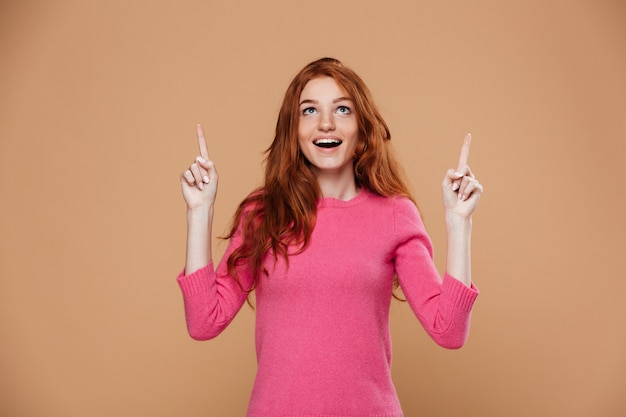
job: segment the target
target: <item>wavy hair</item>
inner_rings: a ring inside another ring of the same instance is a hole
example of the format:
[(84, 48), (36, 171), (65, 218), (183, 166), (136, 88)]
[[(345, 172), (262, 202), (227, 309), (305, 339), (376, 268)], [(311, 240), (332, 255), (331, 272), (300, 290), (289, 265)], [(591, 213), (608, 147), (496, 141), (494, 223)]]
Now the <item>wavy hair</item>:
[[(323, 58), (306, 65), (293, 79), (286, 92), (279, 113), (273, 142), (266, 151), (264, 183), (239, 204), (230, 231), (224, 238), (231, 238), (238, 229), (242, 234), (242, 243), (228, 256), (227, 265), (229, 274), (236, 279), (243, 291), (252, 292), (257, 285), (262, 274), (268, 272), (264, 266), (264, 259), (271, 254), (275, 260), (281, 255), (288, 262), (289, 255), (302, 252), (307, 246), (316, 223), (317, 205), (321, 192), (315, 175), (300, 149), (298, 140), (299, 106), (300, 95), (307, 83), (314, 78), (331, 77), (353, 102), (359, 130), (359, 141), (354, 159), (354, 172), (356, 184), (382, 196), (405, 196), (415, 202), (409, 191), (404, 174), (393, 153), (389, 143), (391, 137), (389, 129), (379, 112), (368, 88), (360, 77), (352, 70), (333, 58)], [(251, 288), (244, 288), (238, 278), (238, 269), (243, 266), (248, 268), (254, 279)]]

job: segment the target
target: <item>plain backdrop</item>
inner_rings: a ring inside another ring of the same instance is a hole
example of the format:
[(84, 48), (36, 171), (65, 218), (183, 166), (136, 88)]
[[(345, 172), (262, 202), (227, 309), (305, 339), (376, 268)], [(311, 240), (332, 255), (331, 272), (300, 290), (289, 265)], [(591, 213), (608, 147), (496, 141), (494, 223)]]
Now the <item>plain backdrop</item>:
[(364, 77), (391, 129), (394, 146), (405, 168), (435, 247), (438, 268), (445, 265), (445, 238), (440, 182), (446, 169), (455, 166), (464, 134), (473, 133), (470, 165), (486, 189), (474, 218), (473, 277), (480, 290), (467, 346), (455, 352), (438, 347), (425, 334), (406, 303), (392, 302), (393, 375), (406, 416), (450, 417), (529, 416), (610, 417), (626, 416), (625, 192), (626, 122), (626, 3), (618, 0), (504, 2), (500, 1), (185, 1), (0, 1), (0, 416), (6, 417), (244, 416), (255, 372), (253, 311), (246, 306), (220, 338), (196, 343), (186, 333), (181, 296), (174, 280), (184, 263), (185, 213), (178, 177), (196, 156), (195, 123), (203, 123), (220, 178), (214, 233), (223, 234), (238, 203), (261, 181), (263, 153), (270, 143), (282, 95), (293, 76), (309, 61), (325, 56), (337, 57)]

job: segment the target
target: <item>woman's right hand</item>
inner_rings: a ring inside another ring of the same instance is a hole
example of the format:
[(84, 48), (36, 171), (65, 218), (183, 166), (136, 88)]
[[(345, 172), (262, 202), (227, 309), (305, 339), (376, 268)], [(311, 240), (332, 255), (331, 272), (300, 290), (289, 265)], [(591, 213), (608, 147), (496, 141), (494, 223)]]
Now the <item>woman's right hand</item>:
[(216, 170), (214, 164), (209, 157), (206, 141), (202, 127), (198, 123), (196, 131), (200, 155), (196, 156), (195, 160), (181, 176), (181, 184), (183, 196), (189, 211), (206, 210), (212, 208), (216, 197), (218, 182), (218, 175)]

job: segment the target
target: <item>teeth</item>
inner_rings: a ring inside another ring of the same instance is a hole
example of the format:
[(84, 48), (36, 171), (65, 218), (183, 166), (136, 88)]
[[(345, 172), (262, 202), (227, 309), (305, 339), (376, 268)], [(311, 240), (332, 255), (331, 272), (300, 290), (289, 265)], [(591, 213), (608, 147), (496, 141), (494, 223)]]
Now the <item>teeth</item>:
[(333, 148), (338, 146), (341, 145), (342, 141), (337, 139), (327, 138), (320, 138), (322, 139), (318, 139), (313, 142), (316, 146), (323, 148)]
[(319, 139), (314, 141), (315, 144), (330, 144), (341, 143), (341, 141), (336, 139), (324, 138), (323, 139)]

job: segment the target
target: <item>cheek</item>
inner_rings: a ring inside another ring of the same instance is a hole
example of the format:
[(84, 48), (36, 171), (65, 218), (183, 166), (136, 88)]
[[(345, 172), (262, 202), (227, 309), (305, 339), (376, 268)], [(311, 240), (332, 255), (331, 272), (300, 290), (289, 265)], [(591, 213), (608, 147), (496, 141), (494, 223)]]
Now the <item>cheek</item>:
[(307, 149), (306, 148), (306, 146), (309, 141), (308, 139), (310, 135), (309, 134), (305, 124), (300, 124), (298, 128), (298, 145), (301, 150)]
[(356, 143), (361, 142), (360, 137), (358, 126), (355, 122), (348, 127), (348, 130), (351, 137)]
[(348, 119), (346, 119), (344, 125), (343, 123), (343, 128), (346, 133), (353, 137), (358, 137), (358, 123), (356, 119), (357, 118), (353, 116)]
[(307, 124), (306, 119), (301, 118), (298, 122), (298, 132), (299, 136), (303, 136), (307, 129)]
[(302, 146), (306, 139), (306, 132), (304, 128), (304, 126), (300, 125), (298, 129), (298, 142), (300, 146)]
[(315, 124), (312, 120), (308, 119), (301, 119), (298, 125), (298, 135), (299, 141), (307, 141), (310, 137), (315, 126)]

